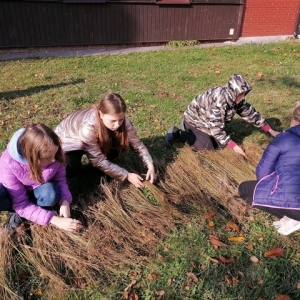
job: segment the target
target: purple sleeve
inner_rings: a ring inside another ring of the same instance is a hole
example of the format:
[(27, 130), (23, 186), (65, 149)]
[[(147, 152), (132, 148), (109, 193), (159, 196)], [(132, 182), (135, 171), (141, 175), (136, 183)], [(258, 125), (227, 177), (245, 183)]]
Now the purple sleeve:
[(58, 184), (60, 196), (59, 203), (61, 206), (62, 201), (66, 200), (67, 201), (70, 203), (72, 202), (72, 196), (67, 183), (66, 178), (66, 169), (64, 165), (60, 164), (60, 165), (54, 177), (53, 176), (53, 181), (57, 183)]
[(280, 148), (276, 145), (276, 140), (279, 140), (275, 138), (269, 145), (264, 152), (262, 157), (256, 169), (256, 174), (257, 180), (259, 180), (275, 171), (276, 164), (279, 156), (280, 156), (281, 152)]
[(24, 218), (40, 225), (48, 225), (54, 214), (50, 211), (48, 211), (35, 204), (30, 201), (28, 197), (26, 188), (24, 186), (17, 178), (13, 173), (7, 164), (3, 163), (1, 164), (2, 180), (3, 184), (6, 188), (10, 195), (12, 199), (12, 204), (13, 208), (17, 214)]

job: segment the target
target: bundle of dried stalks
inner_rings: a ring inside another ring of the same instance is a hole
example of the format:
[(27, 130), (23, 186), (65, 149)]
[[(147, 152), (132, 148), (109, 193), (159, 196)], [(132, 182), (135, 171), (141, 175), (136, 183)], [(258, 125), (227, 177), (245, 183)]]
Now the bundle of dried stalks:
[(202, 204), (209, 208), (215, 205), (214, 201), (226, 207), (235, 218), (241, 221), (247, 211), (247, 207), (244, 202), (237, 195), (237, 187), (242, 181), (255, 179), (254, 171), (258, 160), (257, 153), (261, 153), (258, 147), (252, 146), (247, 153), (248, 157), (246, 159), (230, 150), (226, 149), (215, 151), (203, 151), (195, 152), (189, 147), (182, 148), (178, 155), (176, 161), (166, 167), (165, 170), (164, 180), (159, 183), (167, 194), (174, 194), (175, 197), (184, 198), (183, 202), (197, 200)]
[[(187, 215), (219, 208), (219, 204), (227, 208), (230, 213), (239, 220), (244, 216), (246, 206), (236, 195), (236, 189), (239, 183), (245, 180), (255, 179), (254, 169), (258, 159), (259, 148), (252, 146), (246, 152), (250, 159), (246, 160), (230, 150), (223, 150), (211, 152), (204, 151), (194, 152), (189, 146), (181, 149), (176, 160), (171, 164), (158, 163), (159, 174), (156, 185), (147, 183), (145, 189), (140, 190), (131, 185), (122, 184), (114, 182), (100, 184), (98, 191), (80, 200), (93, 204), (81, 211), (83, 220), (86, 226), (82, 232), (76, 234), (61, 231), (51, 226), (46, 228), (36, 225), (31, 225), (31, 236), (25, 235), (19, 236), (18, 243), (9, 242), (9, 239), (0, 241), (1, 252), (0, 261), (1, 266), (0, 293), (9, 293), (14, 294), (8, 282), (9, 277), (5, 271), (17, 259), (11, 253), (17, 253), (18, 260), (25, 264), (29, 270), (50, 281), (51, 286), (55, 286), (58, 290), (69, 287), (83, 288), (102, 279), (108, 278), (112, 272), (117, 272), (123, 267), (144, 259), (153, 252), (158, 242), (170, 232), (179, 222), (184, 222)], [(15, 299), (12, 297), (1, 297), (5, 299)]]
[(13, 275), (14, 275), (13, 269), (15, 264), (13, 255), (14, 243), (12, 239), (11, 240), (11, 235), (9, 231), (2, 229), (0, 236), (0, 299), (4, 299), (21, 300), (21, 296), (15, 292), (14, 283), (16, 280)]

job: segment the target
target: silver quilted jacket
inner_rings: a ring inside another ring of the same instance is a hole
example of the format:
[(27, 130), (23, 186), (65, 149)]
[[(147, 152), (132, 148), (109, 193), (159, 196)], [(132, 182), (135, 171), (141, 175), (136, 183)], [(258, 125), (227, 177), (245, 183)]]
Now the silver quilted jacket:
[[(98, 168), (109, 176), (118, 180), (126, 180), (128, 173), (128, 171), (116, 164), (109, 161), (105, 155), (101, 152), (98, 137), (99, 120), (98, 111), (96, 108), (89, 108), (77, 111), (73, 113), (59, 123), (55, 130), (56, 134), (60, 137), (64, 152), (68, 152), (78, 150), (83, 150), (94, 167)], [(136, 131), (129, 119), (125, 118), (127, 132), (131, 149), (136, 152), (146, 166), (149, 162), (153, 162), (152, 158), (146, 147), (137, 136)]]

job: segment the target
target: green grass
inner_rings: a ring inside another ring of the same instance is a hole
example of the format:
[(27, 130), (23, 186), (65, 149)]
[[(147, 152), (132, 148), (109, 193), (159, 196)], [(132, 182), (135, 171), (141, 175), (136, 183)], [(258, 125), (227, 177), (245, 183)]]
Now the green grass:
[[(224, 85), (232, 74), (239, 73), (247, 78), (253, 89), (247, 98), (267, 119), (276, 130), (282, 130), (288, 126), (292, 109), (299, 100), (300, 74), (300, 43), (292, 41), (262, 45), (227, 46), (215, 48), (182, 48), (144, 53), (135, 53), (123, 55), (106, 55), (83, 57), (29, 59), (20, 60), (1, 61), (0, 94), (0, 150), (4, 149), (7, 142), (16, 129), (31, 122), (42, 122), (52, 127), (72, 111), (87, 107), (96, 102), (107, 92), (117, 92), (123, 96), (128, 106), (128, 115), (137, 129), (139, 135), (146, 144), (154, 157), (159, 160), (174, 158), (173, 149), (165, 149), (163, 142), (164, 135), (170, 124), (179, 125), (183, 112), (193, 97), (210, 87)], [(220, 210), (219, 214), (214, 218), (215, 226), (211, 229), (200, 216), (194, 217), (181, 227), (169, 238), (161, 243), (148, 263), (133, 260), (131, 268), (112, 275), (109, 282), (100, 282), (98, 287), (89, 287), (84, 290), (71, 292), (68, 299), (121, 299), (124, 288), (134, 279), (138, 280), (133, 289), (141, 299), (156, 299), (155, 292), (161, 290), (165, 292), (164, 299), (212, 299), (216, 300), (257, 299), (275, 299), (275, 293), (288, 295), (293, 299), (300, 299), (300, 291), (297, 287), (300, 277), (299, 264), (300, 260), (299, 241), (299, 233), (293, 234), (293, 238), (278, 236), (271, 225), (272, 217), (258, 212), (255, 219), (241, 225), (247, 240), (241, 243), (232, 243), (226, 239), (234, 234), (223, 229), (230, 217), (225, 210)], [(237, 118), (227, 127), (234, 140), (240, 143), (245, 142), (255, 143), (265, 147), (271, 138)], [(282, 258), (264, 258), (264, 253), (275, 247), (283, 247), (286, 252)], [(215, 250), (208, 239), (208, 234), (216, 235), (229, 246)], [(236, 263), (212, 263), (211, 258), (216, 259), (221, 255), (228, 258), (235, 258)], [(199, 283), (189, 282), (186, 272), (193, 272), (199, 279)], [(145, 188), (142, 192), (155, 204), (155, 197)], [(250, 261), (250, 256), (256, 256), (260, 262), (255, 264)], [(233, 285), (229, 284), (224, 277), (238, 280)], [(148, 275), (152, 273), (159, 275), (155, 280), (150, 280)], [(254, 244), (252, 252), (244, 246), (250, 243)], [(75, 193), (80, 193), (80, 186), (76, 186)], [(126, 165), (126, 159), (119, 162)]]

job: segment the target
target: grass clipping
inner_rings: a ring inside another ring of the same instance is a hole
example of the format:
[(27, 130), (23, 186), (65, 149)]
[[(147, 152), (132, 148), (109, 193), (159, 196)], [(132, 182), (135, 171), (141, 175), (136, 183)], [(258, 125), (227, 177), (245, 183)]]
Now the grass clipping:
[[(246, 206), (236, 195), (236, 189), (239, 183), (245, 180), (254, 179), (254, 169), (261, 154), (261, 150), (254, 146), (248, 145), (247, 150), (248, 160), (227, 149), (211, 152), (206, 151), (194, 152), (190, 147), (180, 148), (175, 161), (171, 163), (157, 163), (158, 177), (155, 186), (147, 181), (145, 189), (138, 189), (129, 184), (113, 182), (100, 184), (98, 190), (88, 197), (89, 203), (95, 203), (87, 207), (79, 208), (86, 228), (78, 233), (70, 233), (59, 230), (52, 226), (44, 227), (33, 224), (30, 229), (30, 236), (20, 229), (13, 233), (3, 232), (0, 242), (0, 261), (1, 265), (0, 286), (0, 299), (22, 299), (25, 293), (33, 293), (39, 286), (51, 287), (51, 294), (58, 295), (61, 291), (73, 288), (82, 289), (109, 278), (110, 275), (129, 265), (142, 261), (152, 254), (158, 242), (165, 237), (189, 216), (212, 209), (217, 209), (221, 205), (226, 208), (232, 216), (241, 222), (246, 210)], [(30, 279), (30, 287), (25, 284)], [(80, 199), (83, 204), (86, 199)]]

